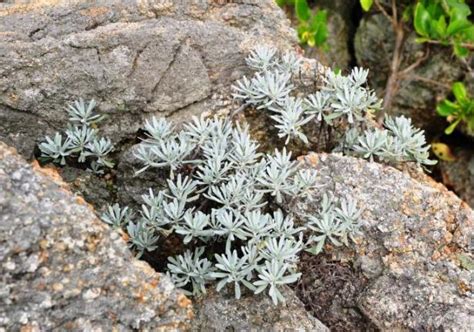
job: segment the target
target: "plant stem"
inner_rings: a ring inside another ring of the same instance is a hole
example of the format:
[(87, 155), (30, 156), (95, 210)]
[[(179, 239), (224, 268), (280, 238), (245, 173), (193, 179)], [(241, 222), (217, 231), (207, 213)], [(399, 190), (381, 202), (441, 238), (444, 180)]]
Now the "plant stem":
[(392, 100), (398, 88), (399, 84), (399, 68), (401, 63), (402, 57), (402, 53), (404, 41), (404, 31), (403, 22), (401, 21), (399, 22), (395, 16), (392, 20), (392, 25), (394, 26), (395, 38), (395, 44), (391, 63), (390, 68), (390, 74), (386, 84), (385, 92), (383, 100), (383, 107), (382, 116), (386, 110), (392, 106)]
[[(444, 43), (440, 41), (434, 40), (428, 39), (430, 40), (424, 40), (425, 43), (437, 45), (441, 45), (445, 46), (445, 44)], [(459, 45), (462, 47), (466, 48), (470, 50), (474, 50), (474, 44), (466, 43), (460, 43)]]
[(430, 84), (441, 87), (448, 90), (452, 88), (451, 87), (449, 84), (447, 84), (433, 80), (417, 75), (411, 75), (407, 78), (416, 81), (418, 81)]

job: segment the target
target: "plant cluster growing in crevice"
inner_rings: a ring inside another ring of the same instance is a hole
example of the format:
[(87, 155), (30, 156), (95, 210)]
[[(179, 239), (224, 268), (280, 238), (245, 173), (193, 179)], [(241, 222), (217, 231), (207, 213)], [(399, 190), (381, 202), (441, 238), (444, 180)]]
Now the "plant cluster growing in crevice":
[(429, 147), (426, 143), (423, 131), (413, 127), (409, 119), (402, 117), (393, 118), (387, 117), (384, 129), (368, 129), (373, 113), (381, 108), (382, 101), (366, 86), (368, 71), (355, 67), (347, 77), (327, 68), (321, 76), (321, 84), (318, 90), (306, 96), (301, 96), (292, 81), (297, 76), (302, 60), (296, 55), (289, 53), (279, 56), (275, 49), (264, 46), (260, 46), (250, 53), (246, 63), (256, 71), (252, 78), (243, 77), (232, 87), (234, 98), (242, 102), (244, 107), (251, 107), (267, 112), (278, 130), (278, 136), (284, 138), (287, 145), (291, 140), (299, 140), (306, 144), (309, 144), (305, 129), (311, 126), (318, 128), (329, 127), (339, 127), (346, 128), (345, 137), (338, 148), (342, 152), (353, 154), (373, 160), (376, 155), (378, 160), (389, 162), (415, 162), (420, 165), (432, 165), (433, 161), (429, 160)]
[(92, 171), (98, 174), (103, 173), (103, 167), (111, 168), (115, 165), (106, 157), (113, 149), (112, 142), (107, 138), (99, 136), (95, 125), (104, 118), (100, 115), (93, 112), (97, 102), (92, 100), (87, 104), (81, 99), (67, 106), (66, 110), (69, 116), (69, 123), (64, 135), (58, 132), (55, 133), (54, 138), (45, 137), (45, 141), (39, 144), (39, 148), (41, 152), (41, 159), (48, 161), (50, 160), (63, 166), (66, 164), (66, 157), (72, 157), (77, 158), (77, 162), (89, 165)]
[[(135, 148), (134, 157), (143, 165), (135, 174), (158, 169), (167, 172), (166, 189), (158, 191), (151, 188), (141, 196), (142, 206), (136, 210), (117, 204), (108, 206), (101, 219), (116, 229), (127, 230), (130, 246), (138, 255), (156, 255), (166, 243), (179, 241), (181, 245), (168, 260), (166, 272), (178, 287), (193, 295), (203, 294), (210, 283), (215, 283), (218, 291), (228, 286), (232, 287), (236, 298), (240, 298), (243, 291), (256, 293), (268, 292), (275, 304), (284, 301), (280, 286), (297, 282), (300, 275), (297, 269), (300, 251), (305, 250), (313, 254), (320, 254), (328, 243), (333, 246), (347, 245), (359, 232), (361, 209), (353, 197), (336, 198), (323, 188), (325, 182), (314, 170), (303, 167), (285, 147), (272, 153), (262, 153), (257, 142), (251, 138), (248, 127), (227, 119), (196, 117), (178, 128), (163, 118), (152, 117), (144, 123), (145, 139)], [(266, 113), (274, 122), (280, 136), (288, 144), (291, 139), (309, 143), (305, 127), (324, 124), (328, 127), (343, 125), (349, 129), (337, 148), (344, 152), (373, 160), (396, 162), (409, 161), (424, 165), (431, 165), (422, 131), (413, 127), (407, 118), (387, 118), (384, 129), (370, 128), (368, 120), (372, 112), (380, 107), (381, 102), (366, 85), (367, 71), (356, 68), (347, 76), (325, 70), (317, 91), (306, 96), (297, 93), (294, 82), (304, 59), (291, 52), (280, 55), (274, 48), (258, 47), (247, 58), (247, 64), (255, 70), (253, 77), (240, 79), (232, 89), (235, 99), (242, 102), (243, 108), (250, 107)], [(70, 123), (65, 140), (58, 132), (54, 141), (49, 138), (39, 145), (43, 156), (64, 166), (67, 156), (76, 156), (79, 162), (89, 163), (95, 171), (114, 166), (105, 156), (113, 149), (110, 140), (97, 137), (95, 125), (102, 117), (93, 113), (94, 101), (87, 105), (80, 101), (69, 107)], [(312, 215), (295, 215), (287, 209), (295, 198), (312, 198), (315, 190), (325, 190), (316, 213)]]
[(279, 290), (282, 285), (296, 282), (300, 275), (296, 269), (299, 252), (305, 249), (320, 253), (326, 241), (336, 245), (347, 244), (347, 239), (357, 233), (357, 223), (360, 213), (354, 200), (349, 198), (336, 202), (326, 197), (319, 215), (310, 217), (307, 221), (297, 225), (294, 216), (286, 214), (283, 207), (294, 197), (310, 195), (318, 180), (314, 170), (302, 169), (286, 149), (265, 155), (258, 152), (258, 144), (250, 138), (247, 128), (239, 125), (233, 126), (229, 120), (196, 118), (178, 131), (167, 120), (154, 118), (144, 125), (148, 136), (138, 147), (136, 156), (144, 165), (139, 173), (151, 168), (164, 168), (169, 170), (168, 189), (156, 192), (151, 189), (142, 197), (143, 203), (138, 213), (132, 213), (127, 207), (111, 206), (101, 219), (113, 226), (125, 228), (130, 236), (130, 245), (139, 255), (159, 249), (161, 244), (168, 236), (179, 236), (185, 249), (182, 254), (169, 258), (167, 272), (177, 286), (194, 295), (205, 293), (208, 283), (216, 282), (217, 291), (228, 285), (234, 289), (235, 297), (240, 298), (243, 288), (255, 293), (268, 292), (275, 304), (285, 300)]

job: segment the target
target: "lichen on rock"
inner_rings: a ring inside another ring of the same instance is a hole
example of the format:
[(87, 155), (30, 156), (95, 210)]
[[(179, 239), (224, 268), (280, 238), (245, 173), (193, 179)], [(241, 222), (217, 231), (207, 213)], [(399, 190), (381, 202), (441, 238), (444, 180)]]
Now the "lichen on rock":
[[(331, 179), (325, 190), (330, 190), (338, 197), (354, 197), (359, 201), (363, 210), (362, 234), (350, 248), (338, 247), (326, 249), (335, 264), (350, 264), (353, 268), (353, 285), (360, 284), (360, 279), (366, 279), (364, 287), (360, 287), (356, 296), (357, 302), (352, 304), (353, 309), (360, 312), (372, 324), (382, 330), (404, 329), (423, 330), (438, 329), (458, 331), (471, 330), (474, 325), (474, 273), (467, 263), (473, 259), (472, 245), (474, 230), (474, 213), (467, 205), (442, 185), (437, 183), (426, 175), (419, 173), (416, 180), (408, 174), (387, 166), (349, 157), (322, 154), (311, 158), (313, 165), (321, 175)], [(323, 193), (323, 189), (307, 201), (299, 200), (292, 209), (299, 214), (313, 213)], [(343, 321), (347, 315), (343, 310), (337, 311), (337, 298), (348, 296), (334, 289), (334, 303), (325, 303), (333, 316)], [(327, 284), (314, 285), (327, 292), (330, 288), (332, 278), (326, 278)], [(314, 292), (312, 297), (317, 298), (319, 292)]]
[(113, 231), (97, 219), (89, 205), (69, 192), (65, 183), (51, 177), (29, 165), (11, 148), (0, 142), (0, 273), (2, 277), (0, 281), (0, 330), (108, 330), (154, 330), (187, 329), (193, 315), (190, 301), (176, 289), (167, 277), (156, 272), (146, 263), (135, 259), (128, 249), (125, 241), (119, 233)]

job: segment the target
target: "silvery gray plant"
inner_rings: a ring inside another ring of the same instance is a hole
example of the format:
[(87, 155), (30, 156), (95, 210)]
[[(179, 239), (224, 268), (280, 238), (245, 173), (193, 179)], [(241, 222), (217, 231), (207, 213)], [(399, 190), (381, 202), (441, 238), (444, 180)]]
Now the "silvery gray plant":
[[(178, 130), (163, 118), (151, 118), (145, 124), (145, 137), (136, 150), (136, 157), (144, 166), (136, 170), (138, 174), (149, 169), (161, 168), (170, 171), (166, 189), (159, 191), (150, 190), (142, 196), (143, 203), (139, 212), (134, 214), (128, 209), (114, 205), (103, 215), (104, 221), (114, 226), (126, 229), (130, 237), (130, 245), (139, 256), (160, 249), (160, 245), (171, 236), (179, 238), (187, 249), (181, 254), (169, 258), (167, 272), (176, 285), (191, 295), (203, 294), (210, 283), (216, 283), (218, 291), (227, 288), (233, 290), (236, 298), (240, 298), (243, 291), (256, 293), (267, 292), (275, 304), (284, 301), (280, 288), (284, 285), (295, 282), (301, 276), (297, 271), (298, 254), (313, 245), (311, 229), (303, 222), (298, 222), (281, 208), (295, 195), (307, 196), (317, 187), (318, 175), (314, 170), (302, 169), (299, 164), (286, 149), (269, 154), (260, 153), (258, 143), (252, 139), (246, 126), (234, 125), (227, 119), (197, 117)], [(340, 205), (348, 219), (354, 217), (353, 205)], [(356, 228), (346, 224), (345, 232), (350, 233)]]
[(396, 118), (387, 118), (384, 130), (375, 129), (364, 131), (369, 124), (368, 119), (375, 112), (381, 109), (382, 101), (376, 96), (375, 92), (367, 87), (368, 70), (356, 67), (346, 76), (326, 68), (320, 79), (321, 83), (319, 89), (313, 93), (304, 96), (298, 91), (296, 83), (302, 62), (302, 57), (293, 52), (280, 53), (273, 47), (259, 46), (247, 57), (247, 65), (255, 71), (252, 77), (244, 77), (236, 82), (232, 89), (234, 99), (242, 103), (243, 108), (250, 106), (268, 112), (269, 116), (274, 122), (280, 138), (284, 138), (287, 145), (292, 139), (309, 144), (306, 131), (311, 126), (322, 129), (323, 125), (334, 126), (344, 124), (351, 130), (346, 131), (346, 138), (338, 147), (341, 151), (346, 152), (341, 146), (348, 142), (349, 152), (369, 159), (395, 163), (400, 162), (415, 162), (420, 165), (431, 165), (435, 162), (428, 159), (430, 146), (426, 144), (423, 131), (413, 127), (408, 119), (402, 117)]
[(324, 194), (321, 202), (320, 209), (316, 215), (307, 216), (308, 222), (306, 225), (311, 232), (311, 234), (307, 242), (310, 247), (307, 251), (313, 254), (319, 254), (327, 243), (335, 246), (348, 245), (348, 239), (353, 238), (359, 234), (360, 218), (362, 213), (361, 209), (357, 208), (357, 203), (352, 197), (344, 198), (337, 201), (330, 195)]
[(75, 157), (79, 163), (89, 163), (91, 170), (99, 174), (103, 173), (103, 167), (111, 168), (114, 166), (113, 162), (107, 158), (113, 148), (112, 142), (107, 138), (98, 136), (98, 131), (95, 127), (97, 123), (103, 119), (103, 116), (95, 113), (94, 109), (97, 103), (93, 100), (87, 103), (82, 98), (67, 106), (66, 111), (69, 116), (69, 123), (63, 138), (63, 134), (56, 132), (53, 140), (48, 136), (45, 137), (45, 141), (39, 144), (39, 148), (41, 152), (41, 158), (45, 160), (50, 160), (63, 166), (66, 164), (66, 157)]
[[(159, 167), (168, 171), (167, 189), (156, 192), (151, 189), (142, 196), (143, 204), (134, 219), (122, 217), (123, 211), (113, 207), (106, 216), (106, 222), (126, 228), (130, 236), (130, 246), (140, 255), (160, 249), (160, 245), (171, 236), (182, 240), (184, 252), (168, 259), (167, 273), (177, 286), (193, 296), (203, 294), (210, 283), (216, 283), (218, 292), (226, 287), (232, 289), (236, 298), (240, 298), (243, 290), (257, 294), (267, 292), (275, 304), (284, 302), (281, 286), (296, 282), (300, 276), (297, 270), (298, 257), (303, 249), (317, 255), (329, 246), (347, 245), (358, 236), (362, 211), (352, 197), (337, 199), (329, 194), (323, 195), (317, 214), (292, 216), (284, 210), (293, 197), (310, 197), (320, 181), (315, 170), (303, 169), (286, 148), (265, 154), (259, 152), (259, 145), (251, 138), (247, 127), (233, 124), (229, 119), (195, 117), (180, 130), (162, 118), (151, 118), (144, 123), (146, 135), (134, 154), (143, 166), (135, 174)], [(301, 57), (291, 52), (280, 55), (276, 49), (260, 46), (249, 55), (246, 62), (255, 72), (251, 78), (244, 77), (232, 87), (233, 97), (245, 106), (268, 112), (285, 144), (297, 139), (309, 145), (306, 127), (311, 126), (346, 124), (349, 128), (341, 144), (344, 151), (370, 159), (385, 161), (415, 161), (422, 165), (429, 165), (428, 150), (422, 131), (413, 127), (410, 121), (404, 118), (386, 119), (385, 129), (366, 129), (372, 112), (381, 108), (381, 102), (372, 90), (366, 87), (368, 71), (356, 68), (347, 76), (326, 69), (320, 88), (312, 94), (301, 96), (296, 90), (296, 81), (302, 62)]]
[(385, 129), (369, 129), (358, 135), (350, 136), (346, 140), (346, 147), (351, 153), (364, 158), (368, 158), (371, 162), (375, 159), (382, 161), (393, 162), (414, 162), (421, 166), (428, 165), (433, 165), (437, 162), (429, 159), (429, 152), (430, 146), (426, 142), (423, 130), (413, 127), (411, 120), (403, 116), (392, 118), (394, 117), (387, 116), (384, 122)]

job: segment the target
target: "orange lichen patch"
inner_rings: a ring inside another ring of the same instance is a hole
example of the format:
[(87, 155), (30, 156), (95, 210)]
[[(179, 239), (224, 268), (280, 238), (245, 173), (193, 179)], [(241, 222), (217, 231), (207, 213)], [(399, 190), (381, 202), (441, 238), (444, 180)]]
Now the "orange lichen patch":
[(471, 287), (469, 285), (462, 281), (461, 280), (458, 284), (458, 288), (459, 292), (461, 295), (465, 295), (469, 292), (471, 291)]
[(461, 201), (460, 208), (462, 210), (466, 209), (469, 210), (472, 208), (464, 201)]
[(187, 308), (191, 306), (192, 302), (186, 296), (182, 294), (181, 293), (178, 297), (177, 302), (179, 306), (179, 307), (183, 308)]
[(91, 252), (94, 252), (101, 241), (102, 237), (95, 234), (88, 237), (87, 237), (86, 241), (86, 245), (87, 249)]
[(154, 279), (148, 284), (152, 287), (150, 288), (155, 288), (157, 287), (159, 283), (159, 279), (157, 278), (158, 279)]
[(82, 205), (86, 205), (88, 204), (84, 199), (82, 196), (76, 196), (75, 199), (78, 204)]
[(41, 263), (43, 263), (47, 261), (49, 256), (48, 252), (45, 250), (41, 250), (40, 252), (39, 259)]
[(443, 255), (450, 256), (456, 254), (459, 250), (457, 246), (452, 244), (447, 244), (449, 245), (444, 246), (441, 251)]
[(36, 0), (34, 3), (14, 5), (1, 10), (0, 11), (0, 16), (5, 16), (9, 15), (25, 13), (39, 9), (43, 7), (52, 6), (58, 5), (65, 2), (64, 0)]
[(124, 241), (128, 242), (130, 239), (129, 235), (121, 229), (119, 230), (118, 231), (121, 237)]
[(431, 257), (431, 260), (436, 261), (440, 259), (441, 257), (441, 253), (437, 250), (435, 251), (434, 251)]
[(40, 331), (37, 325), (29, 324), (21, 327), (19, 331), (22, 332), (35, 332)]
[(94, 7), (86, 9), (80, 11), (79, 13), (82, 15), (86, 16), (95, 17), (102, 15), (108, 12), (109, 12), (109, 8), (105, 7)]
[(318, 155), (317, 153), (310, 153), (306, 155), (302, 155), (298, 157), (297, 158), (298, 161), (303, 162), (307, 165), (310, 166), (315, 167), (318, 163), (319, 160)]
[(85, 201), (85, 199), (81, 196), (76, 196), (75, 198), (76, 202), (80, 205), (84, 205), (88, 207), (93, 210), (94, 210), (94, 206), (91, 204)]
[(138, 303), (144, 303), (146, 302), (146, 298), (145, 294), (141, 289), (139, 292), (135, 294), (135, 299), (136, 299)]
[(56, 167), (50, 165), (43, 167), (40, 166), (37, 160), (33, 160), (35, 161), (32, 161), (31, 165), (34, 171), (43, 175), (47, 177), (62, 187), (67, 187), (67, 185), (63, 180)]

